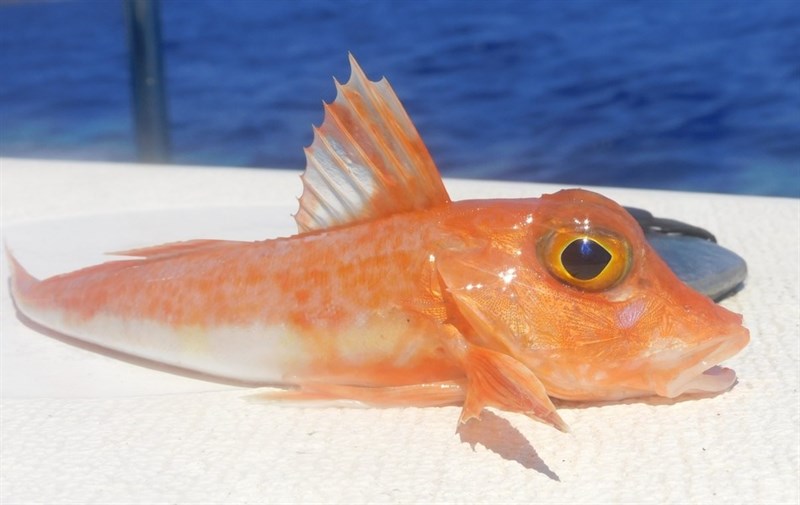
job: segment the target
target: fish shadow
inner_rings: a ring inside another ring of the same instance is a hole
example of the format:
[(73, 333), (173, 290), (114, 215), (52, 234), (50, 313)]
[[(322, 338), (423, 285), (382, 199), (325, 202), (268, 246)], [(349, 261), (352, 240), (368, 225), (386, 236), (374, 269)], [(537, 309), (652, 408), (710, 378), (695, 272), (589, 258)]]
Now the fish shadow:
[(545, 462), (539, 455), (524, 435), (517, 430), (510, 422), (488, 410), (483, 410), (480, 419), (471, 419), (464, 424), (460, 425), (457, 431), (461, 441), (469, 444), (474, 451), (478, 443), (508, 461), (515, 461), (527, 469), (536, 471), (555, 481), (560, 482), (560, 478)]
[[(560, 478), (538, 454), (527, 438), (508, 421), (488, 410), (483, 409), (480, 419), (471, 419), (466, 423), (459, 426), (457, 432), (462, 442), (469, 443), (473, 450), (478, 443), (503, 458), (510, 461), (515, 461), (527, 469), (534, 470), (557, 482), (561, 482)], [(675, 398), (667, 398), (655, 396), (649, 396), (610, 401), (571, 401), (552, 398), (553, 403), (559, 408), (568, 409), (582, 409), (605, 406), (616, 405), (643, 404), (659, 406), (706, 399), (720, 395), (725, 391), (712, 393), (687, 393)], [(738, 384), (737, 380), (728, 390), (733, 388)]]

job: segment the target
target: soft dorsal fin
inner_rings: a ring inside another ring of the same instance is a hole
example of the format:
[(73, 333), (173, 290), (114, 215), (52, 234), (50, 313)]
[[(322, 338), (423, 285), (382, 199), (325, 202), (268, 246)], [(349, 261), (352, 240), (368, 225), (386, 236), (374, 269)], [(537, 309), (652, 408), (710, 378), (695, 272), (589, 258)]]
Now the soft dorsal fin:
[(314, 130), (314, 142), (305, 149), (307, 163), (302, 179), (304, 188), (295, 217), (299, 231), (303, 232), (363, 221), (392, 214), (436, 206), (450, 201), (438, 171), (425, 145), (387, 80), (369, 81), (351, 54), (351, 77), (344, 86), (336, 82), (337, 97), (331, 104), (324, 104), (325, 114), (322, 125)]
[(124, 256), (153, 259), (175, 256), (182, 254), (226, 246), (245, 243), (247, 242), (210, 239), (197, 239), (188, 241), (174, 242), (142, 248), (120, 251), (111, 252), (106, 254), (117, 256)]

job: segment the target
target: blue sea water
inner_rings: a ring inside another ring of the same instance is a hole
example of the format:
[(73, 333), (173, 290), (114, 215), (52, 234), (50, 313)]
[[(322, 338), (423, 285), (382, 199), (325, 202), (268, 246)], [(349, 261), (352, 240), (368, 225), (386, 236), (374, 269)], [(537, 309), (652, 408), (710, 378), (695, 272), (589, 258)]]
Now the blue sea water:
[[(311, 125), (322, 121), (321, 100), (331, 101), (335, 94), (330, 76), (348, 79), (347, 51), (353, 52), (371, 79), (386, 75), (411, 115), (444, 175), (454, 176), (791, 196), (800, 197), (800, 3), (793, 0), (531, 1), (396, 1), (162, 0), (161, 9), (173, 161), (177, 163), (303, 168), (302, 147), (311, 143)], [(0, 1), (0, 156), (135, 161), (125, 22), (121, 0)]]

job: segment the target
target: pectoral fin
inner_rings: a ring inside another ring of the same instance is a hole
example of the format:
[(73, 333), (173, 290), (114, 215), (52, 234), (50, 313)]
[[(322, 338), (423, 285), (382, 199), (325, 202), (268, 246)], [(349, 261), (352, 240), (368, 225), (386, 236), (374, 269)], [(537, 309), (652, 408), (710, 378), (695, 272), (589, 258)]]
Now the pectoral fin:
[(487, 248), (455, 252), (451, 255), (443, 255), (437, 263), (437, 269), (452, 306), (452, 320), (464, 336), (451, 348), (459, 350), (468, 381), (466, 399), (461, 418), (462, 423), (478, 415), (484, 407), (489, 406), (520, 413), (564, 431), (569, 429), (557, 413), (543, 385), (533, 370), (524, 363), (519, 354), (520, 337), (530, 331), (525, 320), (530, 308), (525, 305), (527, 298), (518, 294), (518, 283), (522, 281), (513, 267), (503, 267), (512, 263), (501, 253)]
[(472, 418), (477, 418), (484, 407), (490, 406), (509, 411), (522, 413), (533, 419), (552, 426), (563, 432), (568, 432), (568, 427), (558, 414), (544, 387), (532, 371), (519, 361), (508, 355), (473, 345), (468, 345), (464, 359), (468, 379), (467, 394), (460, 420), (462, 424)]

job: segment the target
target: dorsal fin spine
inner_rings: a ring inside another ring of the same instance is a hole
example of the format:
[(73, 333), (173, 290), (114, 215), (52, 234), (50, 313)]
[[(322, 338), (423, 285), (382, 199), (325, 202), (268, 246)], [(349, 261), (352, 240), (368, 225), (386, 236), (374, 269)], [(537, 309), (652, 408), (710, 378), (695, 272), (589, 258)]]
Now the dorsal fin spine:
[[(384, 168), (383, 172), (385, 176), (391, 174), (389, 178), (397, 184), (401, 184), (406, 190), (410, 189), (407, 177), (397, 171), (397, 167), (407, 166), (405, 162), (394, 155), (395, 149), (387, 142), (392, 142), (402, 148), (403, 152), (407, 155), (404, 143), (398, 143), (397, 135), (378, 135), (370, 128), (365, 128), (371, 139), (382, 148), (379, 153)], [(369, 124), (367, 116), (375, 115), (381, 117), (380, 108), (376, 103), (377, 100), (369, 86), (366, 85), (366, 77), (361, 68), (356, 64), (347, 85), (352, 85), (356, 87), (356, 91), (353, 95), (363, 97), (363, 106), (369, 109), (369, 114), (365, 115), (357, 102), (351, 99), (343, 89), (339, 89), (346, 101), (351, 104), (352, 108), (358, 116), (361, 124)], [(385, 121), (386, 126), (395, 121)], [(384, 173), (388, 170), (389, 174)]]
[[(364, 133), (374, 142), (372, 143), (382, 147), (381, 151), (374, 153), (366, 153), (355, 140), (353, 145), (375, 174), (378, 175), (382, 187), (388, 188), (397, 183), (399, 178), (396, 171), (392, 170), (393, 164), (390, 162), (397, 159), (391, 156), (389, 147), (384, 140), (379, 136), (370, 128), (363, 128)], [(358, 120), (357, 124), (369, 124), (368, 118), (363, 114), (362, 110), (365, 104), (365, 100), (360, 103), (349, 96), (340, 84), (338, 88), (340, 98), (349, 105), (349, 109), (357, 116)], [(334, 115), (337, 124), (342, 132), (346, 134), (348, 138), (353, 139), (350, 128), (341, 128), (345, 123), (339, 116), (337, 111)], [(350, 79), (346, 85), (351, 85), (355, 78), (355, 76)], [(408, 187), (404, 183), (403, 187)]]
[[(323, 211), (329, 215), (333, 215), (336, 211), (331, 207), (329, 202), (325, 199), (322, 196), (317, 189), (313, 185), (309, 184), (305, 184), (306, 189), (314, 197), (321, 207)], [(314, 217), (315, 221), (319, 221), (317, 218), (317, 214), (308, 214)], [(303, 178), (304, 182), (305, 180), (304, 176)], [(335, 190), (331, 190), (335, 193)]]
[[(329, 104), (325, 104), (324, 107), (326, 118), (330, 118), (336, 126), (337, 130), (347, 137), (363, 159), (368, 160), (372, 169), (376, 170), (372, 162), (357, 145), (350, 132), (343, 127), (343, 124), (336, 111)], [(330, 143), (327, 137), (320, 135), (320, 140), (325, 146), (330, 155), (341, 162), (340, 166), (347, 167), (348, 163), (341, 157), (339, 153)], [(349, 185), (353, 188), (367, 201), (370, 197), (369, 193), (363, 185), (356, 179), (351, 177), (347, 179)], [(380, 180), (381, 185), (385, 186), (385, 181)], [(314, 128), (315, 134), (318, 133), (318, 129)], [(352, 170), (348, 167), (348, 171), (352, 174)], [(339, 85), (338, 80), (335, 84)]]
[[(323, 178), (328, 188), (345, 210), (346, 214), (352, 218), (357, 217), (357, 212), (352, 206), (348, 200), (341, 192), (336, 185), (327, 171), (322, 169), (319, 165), (319, 161), (315, 158), (311, 158), (309, 163), (315, 166), (320, 177)], [(309, 185), (309, 189), (323, 206), (332, 216), (335, 211), (316, 189), (313, 185)], [(324, 136), (320, 134), (317, 128), (314, 129), (315, 140), (322, 142), (325, 146), (328, 153), (333, 156), (339, 158), (336, 154), (330, 147)]]
[[(390, 149), (387, 151), (392, 158), (396, 162), (390, 166), (404, 166), (413, 165), (414, 156), (412, 150), (409, 149), (409, 144), (404, 137), (405, 133), (392, 116), (391, 119), (386, 121), (386, 126), (395, 134), (388, 137), (392, 139), (392, 143), (399, 147), (399, 149)], [(379, 110), (384, 109), (379, 104), (372, 89), (367, 88), (366, 91), (370, 100), (370, 104), (373, 110)], [(395, 171), (394, 175), (401, 181), (404, 187), (410, 189), (408, 174), (404, 173), (399, 173)], [(394, 155), (395, 151), (402, 156), (402, 160)], [(383, 79), (376, 84), (387, 81)]]
[[(392, 113), (389, 117), (393, 119), (389, 122), (387, 122), (394, 131), (401, 134), (395, 136), (402, 146), (406, 161), (410, 166), (415, 166), (427, 164), (419, 154), (423, 151), (432, 165), (433, 163), (429, 153), (413, 123), (402, 105), (397, 98), (395, 92), (388, 81), (385, 77), (376, 83), (376, 87), (385, 87), (384, 98), (387, 106)], [(441, 191), (446, 194), (442, 180), (438, 173), (434, 168), (433, 172), (437, 177), (430, 178), (431, 171), (424, 172), (427, 180), (432, 186), (441, 188)], [(395, 118), (403, 117), (406, 128)], [(418, 139), (418, 145), (414, 144), (410, 139)]]
[(306, 150), (306, 170), (302, 179), (304, 189), (295, 218), (301, 232), (383, 217), (398, 213), (424, 209), (450, 203), (450, 199), (433, 160), (405, 110), (386, 79), (375, 82), (369, 81), (351, 54), (350, 60), (352, 71), (349, 80), (343, 85), (334, 80), (337, 91), (336, 99), (329, 104), (324, 104), (325, 116), (322, 124), (314, 130), (314, 140)]
[[(309, 219), (317, 225), (314, 227), (306, 226), (305, 228), (301, 228), (299, 232), (304, 232), (313, 229), (321, 229), (326, 227), (327, 223), (321, 220), (321, 218), (316, 214), (308, 212), (306, 208), (301, 206), (297, 212), (293, 216), (298, 223), (307, 223)], [(308, 216), (308, 220), (303, 217)]]

